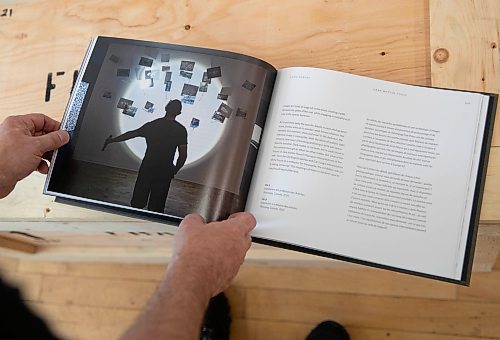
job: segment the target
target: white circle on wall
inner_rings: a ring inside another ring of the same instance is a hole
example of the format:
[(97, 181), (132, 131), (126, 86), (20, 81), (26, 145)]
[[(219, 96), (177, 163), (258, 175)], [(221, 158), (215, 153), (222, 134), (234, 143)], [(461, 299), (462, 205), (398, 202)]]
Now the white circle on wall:
[[(196, 62), (191, 79), (184, 77), (180, 75), (180, 67), (181, 59), (171, 59), (169, 63), (164, 65), (169, 65), (172, 73), (170, 91), (165, 91), (166, 86), (164, 82), (166, 72), (162, 70), (162, 64), (158, 63), (149, 68), (139, 66), (132, 68), (130, 77), (134, 79), (127, 88), (123, 97), (133, 101), (132, 106), (138, 108), (133, 117), (122, 113), (120, 108), (119, 123), (120, 134), (137, 129), (146, 123), (165, 116), (165, 105), (171, 100), (177, 99), (182, 100), (181, 94), (184, 84), (200, 85), (204, 73), (209, 66)], [(182, 112), (175, 119), (186, 128), (188, 135), (188, 154), (185, 166), (197, 161), (209, 152), (217, 143), (222, 135), (225, 125), (212, 119), (213, 114), (218, 108), (221, 101), (216, 98), (222, 87), (219, 78), (212, 78), (206, 92), (198, 92), (192, 104), (182, 102)], [(139, 160), (143, 159), (147, 146), (144, 138), (133, 138), (124, 143)], [(147, 102), (153, 103), (154, 112), (148, 112), (145, 108)], [(199, 120), (199, 126), (191, 127), (192, 118)], [(145, 79), (145, 70), (151, 71), (150, 75), (153, 79)]]

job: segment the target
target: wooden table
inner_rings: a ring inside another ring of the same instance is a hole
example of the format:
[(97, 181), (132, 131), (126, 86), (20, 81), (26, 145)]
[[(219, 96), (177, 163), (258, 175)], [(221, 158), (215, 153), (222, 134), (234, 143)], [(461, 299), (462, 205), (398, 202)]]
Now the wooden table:
[[(0, 120), (9, 115), (33, 112), (43, 112), (57, 119), (61, 118), (68, 99), (75, 72), (79, 67), (90, 38), (96, 34), (175, 43), (235, 51), (264, 59), (279, 68), (290, 66), (312, 66), (338, 70), (398, 82), (500, 93), (500, 59), (499, 54), (500, 2), (496, 0), (463, 1), (459, 0), (394, 0), (375, 3), (369, 0), (279, 1), (140, 1), (136, 2), (73, 0), (69, 1), (7, 1), (0, 10), (0, 41), (2, 48), (0, 55)], [(59, 204), (41, 194), (44, 176), (34, 174), (19, 184), (9, 197), (0, 201), (0, 244), (3, 248), (0, 253), (31, 254), (48, 259), (91, 259), (125, 261), (165, 261), (168, 255), (164, 248), (170, 244), (172, 229), (166, 226)], [(500, 247), (500, 128), (497, 124), (491, 150), (489, 168), (481, 214), (481, 223), (475, 265), (475, 270), (489, 270), (497, 257)], [(248, 259), (270, 261), (324, 261), (311, 256), (255, 245)], [(55, 87), (46, 99), (47, 80), (50, 73)]]

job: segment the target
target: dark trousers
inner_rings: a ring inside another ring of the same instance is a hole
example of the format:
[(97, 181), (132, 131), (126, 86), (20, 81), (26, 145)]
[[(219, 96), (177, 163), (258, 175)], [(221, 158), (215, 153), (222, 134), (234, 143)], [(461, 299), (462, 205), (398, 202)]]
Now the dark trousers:
[(152, 167), (142, 164), (141, 165), (135, 185), (131, 202), (131, 206), (135, 208), (143, 208), (147, 205), (147, 210), (163, 213), (171, 181), (173, 177), (173, 166), (166, 169), (160, 169), (157, 167)]

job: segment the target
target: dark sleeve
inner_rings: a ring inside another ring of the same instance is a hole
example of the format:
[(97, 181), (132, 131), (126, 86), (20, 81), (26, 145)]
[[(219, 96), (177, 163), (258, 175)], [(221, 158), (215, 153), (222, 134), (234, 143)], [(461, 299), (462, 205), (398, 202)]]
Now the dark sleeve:
[(9, 286), (3, 282), (0, 277), (0, 338), (17, 340), (18, 339), (39, 339), (43, 340), (48, 339), (58, 339), (50, 330), (44, 321), (32, 312), (24, 303), (21, 299), (20, 293), (18, 289)]

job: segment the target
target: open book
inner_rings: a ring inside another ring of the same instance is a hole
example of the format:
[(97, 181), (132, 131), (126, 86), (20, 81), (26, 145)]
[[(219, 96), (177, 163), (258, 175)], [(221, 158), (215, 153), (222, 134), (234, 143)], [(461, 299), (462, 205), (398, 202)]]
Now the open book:
[(277, 70), (266, 62), (236, 53), (176, 45), (103, 37), (91, 40), (61, 124), (71, 135), (71, 142), (54, 154), (44, 191), (58, 200), (177, 223), (189, 212), (199, 213), (208, 221), (222, 219), (234, 212), (245, 210), (256, 215), (258, 225), (252, 233), (254, 241), (305, 252), (463, 284), (469, 283), (497, 95), (405, 85), (323, 69), (296, 67)]

